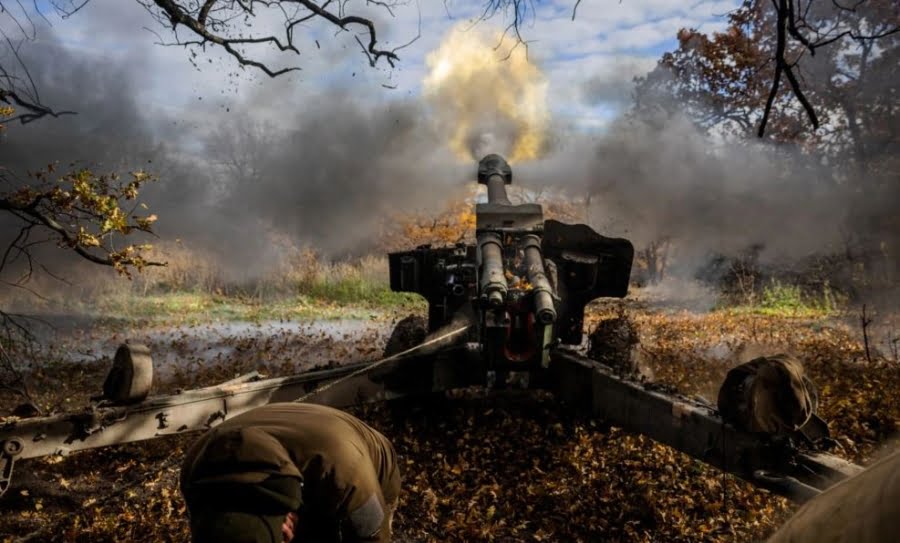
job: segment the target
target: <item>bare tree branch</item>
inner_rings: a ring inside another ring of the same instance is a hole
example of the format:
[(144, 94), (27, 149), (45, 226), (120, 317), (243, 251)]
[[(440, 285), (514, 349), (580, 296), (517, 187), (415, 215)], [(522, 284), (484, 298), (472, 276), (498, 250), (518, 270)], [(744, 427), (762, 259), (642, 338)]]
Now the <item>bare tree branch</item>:
[[(841, 30), (844, 20), (840, 17), (836, 18), (831, 27), (824, 31), (811, 25), (808, 20), (809, 12), (815, 0), (809, 0), (803, 14), (798, 17), (795, 12), (794, 7), (795, 0), (790, 0), (787, 5), (788, 17), (788, 31), (791, 36), (806, 47), (813, 56), (816, 50), (846, 38), (860, 42), (876, 40), (887, 37), (900, 31), (900, 24), (888, 25), (882, 30), (869, 33), (861, 33), (848, 28)], [(859, 0), (852, 6), (844, 6), (833, 0), (831, 4), (846, 14), (857, 14), (859, 10), (868, 0)], [(810, 29), (814, 36), (808, 37), (802, 33), (800, 29)]]
[[(783, 60), (786, 43), (784, 28), (786, 21), (786, 14), (779, 9), (777, 26), (775, 59), (776, 63), (772, 83), (771, 89), (768, 95), (758, 131), (758, 136), (763, 138), (774, 101), (779, 89), (781, 76), (786, 63)], [(785, 0), (777, 0), (783, 4)]]
[[(398, 49), (386, 50), (378, 47), (375, 23), (371, 20), (359, 15), (344, 15), (344, 2), (338, 2), (338, 13), (329, 10), (332, 0), (318, 3), (312, 0), (205, 0), (201, 3), (169, 0), (138, 0), (158, 21), (175, 31), (176, 42), (163, 45), (204, 46), (209, 43), (220, 46), (240, 64), (258, 69), (272, 78), (301, 69), (295, 66), (275, 69), (244, 51), (244, 46), (265, 45), (273, 46), (281, 52), (288, 52), (299, 55), (300, 51), (294, 42), (296, 26), (315, 18), (323, 19), (335, 26), (341, 31), (347, 31), (354, 27), (361, 27), (367, 39), (365, 43), (358, 35), (354, 36), (373, 68), (382, 57), (393, 67), (398, 57), (396, 53)], [(261, 36), (246, 36), (243, 30), (235, 27), (244, 22), (244, 17), (257, 15), (256, 7), (270, 8), (279, 11), (284, 21), (284, 36), (267, 35)], [(201, 39), (185, 41), (178, 38), (176, 29), (183, 25)], [(367, 4), (378, 6), (393, 15), (394, 2), (380, 0), (368, 0)]]
[(65, 115), (73, 115), (77, 112), (67, 110), (63, 111), (55, 111), (46, 106), (30, 102), (20, 97), (16, 92), (6, 89), (0, 88), (0, 101), (9, 105), (17, 107), (21, 112), (6, 120), (8, 121), (18, 121), (23, 125), (47, 116), (58, 117)]
[[(776, 15), (776, 47), (774, 57), (776, 64), (773, 82), (758, 131), (758, 136), (763, 138), (775, 96), (779, 89), (781, 72), (788, 80), (793, 94), (801, 104), (814, 129), (818, 129), (820, 124), (814, 108), (803, 91), (794, 72), (795, 63), (789, 63), (785, 56), (788, 35), (808, 50), (813, 57), (817, 50), (847, 38), (857, 42), (869, 42), (887, 37), (900, 31), (900, 24), (889, 24), (880, 30), (869, 33), (861, 33), (844, 26), (845, 21), (841, 17), (851, 13), (855, 15), (867, 0), (859, 0), (852, 6), (844, 6), (835, 0), (831, 0), (832, 5), (839, 9), (839, 14), (824, 31), (809, 21), (810, 10), (815, 0), (808, 0), (805, 8), (799, 16), (794, 4), (799, 0), (772, 0)], [(805, 29), (809, 29), (810, 35), (803, 34)]]
[(339, 17), (328, 11), (322, 8), (310, 0), (296, 0), (301, 4), (305, 6), (309, 11), (318, 15), (344, 30), (351, 25), (358, 25), (366, 28), (369, 36), (369, 42), (366, 51), (372, 58), (371, 64), (374, 66), (380, 58), (384, 57), (391, 66), (394, 67), (394, 61), (399, 60), (398, 56), (392, 51), (383, 50), (376, 48), (377, 41), (374, 23), (369, 19), (352, 15), (348, 16)]
[[(52, 2), (54, 8), (60, 15), (64, 19), (68, 18), (78, 12), (90, 2), (90, 0), (83, 0), (79, 3), (65, 2), (64, 3), (56, 2)], [(65, 4), (71, 5), (71, 8), (66, 8)]]
[(818, 129), (820, 125), (817, 115), (814, 109), (805, 95), (793, 71), (793, 67), (790, 65), (785, 65), (784, 72), (791, 86), (792, 91), (804, 109), (814, 129)]
[[(800, 103), (807, 118), (815, 130), (820, 127), (819, 117), (799, 78), (799, 57), (792, 61), (787, 57), (795, 55), (797, 43), (812, 56), (819, 50), (844, 40), (852, 41), (864, 48), (866, 44), (900, 33), (900, 14), (895, 7), (886, 14), (872, 10), (883, 9), (876, 0), (856, 0), (851, 4), (844, 4), (837, 0), (830, 0), (831, 11), (823, 0), (771, 0), (771, 12), (776, 20), (772, 34), (775, 41), (774, 51), (770, 60), (775, 62), (771, 84), (757, 132), (759, 138), (764, 136), (776, 99), (781, 88), (782, 76), (787, 79), (791, 93)], [(496, 12), (498, 6), (519, 5), (525, 0), (488, 0), (488, 4)], [(762, 11), (768, 2), (764, 0), (745, 0), (742, 9), (758, 8)], [(581, 0), (575, 0), (572, 15), (573, 21)]]

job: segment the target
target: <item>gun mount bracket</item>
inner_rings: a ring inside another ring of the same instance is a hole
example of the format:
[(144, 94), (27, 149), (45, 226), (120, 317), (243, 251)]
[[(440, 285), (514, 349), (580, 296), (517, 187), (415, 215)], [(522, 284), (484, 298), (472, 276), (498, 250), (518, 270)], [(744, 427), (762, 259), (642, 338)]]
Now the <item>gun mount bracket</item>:
[(774, 492), (787, 497), (798, 503), (804, 503), (820, 494), (822, 490), (804, 483), (793, 477), (782, 475), (765, 470), (755, 470), (753, 473), (753, 480), (760, 486)]
[(0, 496), (3, 496), (10, 486), (12, 478), (14, 465), (16, 457), (21, 454), (24, 449), (24, 444), (22, 440), (16, 437), (4, 441), (2, 447), (2, 452), (0, 452)]
[(13, 457), (18, 456), (24, 449), (24, 445), (22, 441), (18, 438), (11, 438), (3, 443), (2, 451), (4, 456), (8, 456)]

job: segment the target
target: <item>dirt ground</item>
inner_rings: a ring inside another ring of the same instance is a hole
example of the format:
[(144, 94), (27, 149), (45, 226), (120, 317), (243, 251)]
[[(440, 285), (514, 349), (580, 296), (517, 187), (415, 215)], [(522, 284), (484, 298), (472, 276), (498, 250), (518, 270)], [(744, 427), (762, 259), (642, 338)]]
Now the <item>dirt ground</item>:
[[(508, 393), (490, 397), (474, 391), (454, 397), (361, 408), (355, 413), (393, 439), (402, 463), (404, 490), (395, 522), (395, 541), (747, 541), (764, 539), (793, 511), (793, 504), (647, 439), (573, 415), (546, 393)], [(729, 367), (763, 352), (788, 351), (798, 355), (821, 391), (820, 409), (839, 445), (835, 453), (865, 465), (896, 444), (900, 420), (900, 364), (884, 356), (868, 360), (851, 322), (836, 318), (803, 319), (724, 312), (699, 313), (634, 303), (593, 305), (585, 327), (624, 313), (634, 323), (638, 338), (633, 353), (656, 380), (711, 400)], [(189, 541), (184, 505), (177, 488), (178, 461), (194, 436), (181, 436), (17, 463), (13, 485), (2, 500), (1, 535), (7, 541)], [(153, 330), (72, 327), (47, 355), (64, 361), (35, 369), (31, 379), (41, 403), (62, 410), (79, 406), (100, 389), (113, 344), (142, 333), (165, 369), (157, 392), (213, 383), (256, 368), (277, 376), (319, 365), (375, 359), (386, 339), (388, 324), (324, 326), (271, 324)]]

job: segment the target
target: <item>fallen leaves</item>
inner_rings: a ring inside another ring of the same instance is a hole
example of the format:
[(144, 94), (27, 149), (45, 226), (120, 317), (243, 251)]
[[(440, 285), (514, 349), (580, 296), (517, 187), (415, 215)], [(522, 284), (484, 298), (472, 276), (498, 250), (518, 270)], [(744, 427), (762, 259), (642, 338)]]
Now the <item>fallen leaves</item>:
[(716, 539), (727, 533), (742, 539), (757, 539), (775, 528), (789, 509), (787, 502), (716, 471), (669, 448), (616, 429), (602, 429), (592, 421), (575, 419), (550, 396), (537, 393), (499, 398), (499, 405), (477, 397), (429, 403), (428, 407), (386, 417), (384, 408), (369, 409), (359, 414), (392, 437), (404, 462), (404, 495), (394, 523), (402, 541), (594, 541), (598, 540), (675, 541)]
[[(392, 438), (400, 457), (404, 490), (394, 524), (397, 542), (490, 541), (740, 541), (764, 539), (792, 512), (792, 504), (648, 439), (604, 426), (602, 422), (574, 417), (547, 394), (517, 392), (486, 398), (477, 390), (458, 394), (452, 399), (431, 398), (359, 409), (356, 414)], [(755, 315), (670, 313), (629, 309), (640, 343), (638, 351), (658, 380), (712, 400), (725, 372), (760, 344), (790, 349), (798, 353), (820, 389), (822, 413), (844, 450), (837, 453), (864, 462), (897, 429), (900, 371), (894, 367), (861, 363), (861, 347), (849, 331), (802, 320)], [(159, 469), (169, 457), (179, 457), (195, 436), (181, 436), (17, 464), (16, 486), (4, 498), (0, 530), (4, 540), (48, 526), (55, 527), (40, 541), (188, 541), (186, 511), (177, 486), (177, 465)], [(165, 387), (208, 384), (264, 363), (269, 370), (297, 371), (295, 349), (316, 347), (325, 361), (374, 355), (382, 345), (370, 335), (330, 335), (310, 330), (267, 334), (253, 330), (227, 335), (219, 343), (235, 350), (214, 362), (198, 360)], [(55, 367), (46, 377), (69, 383), (65, 396), (80, 401), (102, 381), (103, 364)], [(184, 330), (168, 339), (188, 357), (205, 347), (190, 338), (205, 332)], [(600, 305), (589, 316), (590, 324), (618, 313)], [(141, 484), (121, 490), (137, 480)]]
[[(900, 367), (888, 360), (866, 361), (862, 344), (855, 331), (836, 318), (803, 319), (727, 312), (698, 313), (637, 310), (631, 308), (629, 316), (639, 336), (638, 354), (641, 363), (649, 366), (656, 382), (671, 385), (684, 393), (701, 397), (714, 404), (720, 386), (729, 369), (756, 356), (788, 351), (798, 358), (819, 390), (819, 414), (828, 422), (832, 434), (845, 450), (836, 452), (862, 464), (871, 458), (881, 444), (896, 435), (900, 426)], [(621, 318), (621, 309), (614, 305), (596, 305), (586, 320), (588, 329), (596, 327), (598, 322)]]

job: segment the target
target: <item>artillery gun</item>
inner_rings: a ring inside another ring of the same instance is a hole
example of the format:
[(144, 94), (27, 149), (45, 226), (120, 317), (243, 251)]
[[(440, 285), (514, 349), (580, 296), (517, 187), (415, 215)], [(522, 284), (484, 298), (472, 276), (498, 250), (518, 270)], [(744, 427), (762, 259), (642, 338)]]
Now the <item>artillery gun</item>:
[[(417, 345), (399, 345), (404, 330), (401, 322), (390, 342), (386, 359), (270, 379), (253, 372), (214, 386), (162, 396), (148, 396), (153, 363), (146, 349), (136, 345), (122, 345), (104, 388), (104, 395), (80, 412), (10, 420), (0, 426), (0, 495), (8, 489), (18, 460), (204, 430), (252, 408), (272, 402), (306, 401), (339, 407), (437, 393), (473, 386), (495, 389), (520, 386), (551, 391), (560, 401), (627, 431), (638, 432), (757, 485), (802, 502), (839, 480), (858, 472), (861, 468), (815, 448), (820, 439), (801, 440), (744, 430), (723, 418), (714, 406), (623, 375), (581, 353), (585, 304), (600, 297), (624, 297), (627, 293), (634, 248), (628, 240), (603, 237), (587, 226), (544, 220), (540, 204), (511, 204), (505, 189), (512, 181), (512, 170), (500, 155), (488, 155), (479, 163), (478, 180), (487, 187), (487, 202), (476, 204), (476, 243), (444, 247), (423, 246), (389, 255), (391, 289), (421, 294), (428, 302), (428, 318), (419, 335), (430, 338)], [(815, 438), (827, 437), (827, 426), (815, 417), (810, 424)]]
[(389, 257), (391, 290), (419, 293), (428, 300), (428, 331), (433, 333), (464, 316), (474, 322), (468, 340), (496, 385), (506, 384), (509, 373), (526, 373), (531, 376), (549, 368), (551, 349), (560, 344), (579, 345), (582, 341), (584, 310), (587, 303), (599, 297), (622, 297), (626, 296), (634, 250), (629, 240), (601, 236), (585, 225), (569, 225), (553, 220), (544, 220), (542, 206), (534, 203), (512, 205), (505, 189), (513, 181), (511, 168), (501, 156), (493, 154), (482, 158), (478, 170), (478, 182), (487, 186), (487, 203), (476, 203), (476, 244), (444, 248), (419, 247), (412, 251), (392, 253)]

